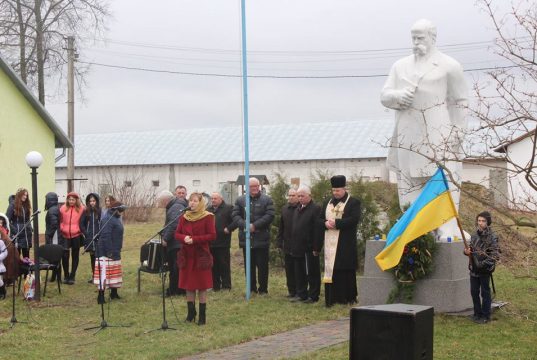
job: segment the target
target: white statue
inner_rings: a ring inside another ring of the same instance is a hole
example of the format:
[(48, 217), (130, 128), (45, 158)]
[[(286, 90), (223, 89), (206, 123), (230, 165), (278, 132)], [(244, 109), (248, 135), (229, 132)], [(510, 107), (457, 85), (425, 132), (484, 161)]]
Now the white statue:
[[(398, 188), (401, 207), (410, 204), (417, 198), (423, 185), (436, 170), (435, 161), (441, 161), (459, 183), (462, 170), (462, 161), (444, 161), (461, 155), (462, 131), (466, 128), (465, 109), (467, 102), (467, 88), (461, 65), (456, 60), (436, 50), (436, 28), (430, 21), (421, 19), (411, 27), (413, 54), (398, 60), (392, 67), (381, 94), (381, 101), (384, 106), (396, 110), (396, 124), (390, 147), (388, 158), (388, 167), (397, 173), (398, 181)], [(441, 238), (461, 236), (454, 219), (442, 226), (436, 234)], [(458, 209), (460, 195), (459, 191), (450, 182), (450, 187), (455, 204)]]

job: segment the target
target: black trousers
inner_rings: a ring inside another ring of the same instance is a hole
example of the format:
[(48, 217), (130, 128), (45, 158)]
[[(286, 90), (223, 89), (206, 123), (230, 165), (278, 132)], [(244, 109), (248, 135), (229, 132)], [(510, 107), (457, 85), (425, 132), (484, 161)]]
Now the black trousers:
[(320, 261), (320, 257), (313, 255), (312, 251), (308, 251), (306, 254), (306, 267), (307, 271), (308, 293), (308, 297), (315, 301), (318, 301), (320, 296), (321, 282)]
[[(64, 240), (66, 245), (64, 247), (64, 251), (62, 259), (62, 266), (64, 273), (64, 277), (66, 278), (68, 277), (74, 279), (76, 274), (77, 269), (79, 264), (79, 258), (80, 246), (83, 238), (79, 237)], [(71, 272), (69, 272), (69, 247), (71, 250), (71, 257), (72, 261), (71, 268)]]
[(20, 256), (22, 252), (23, 259), (24, 257), (29, 258), (30, 254), (30, 248), (19, 248), (17, 249)]
[(296, 296), (305, 301), (308, 297), (307, 285), (306, 264), (306, 259), (305, 255), (300, 257), (292, 257), (293, 265), (293, 269), (296, 287)]
[(284, 261), (286, 278), (286, 282), (288, 290), (288, 294), (291, 296), (296, 296), (296, 288), (295, 279), (294, 268), (293, 257), (289, 254), (285, 254), (284, 257)]
[[(268, 293), (268, 286), (269, 264), (269, 248), (251, 248), (251, 262), (250, 267), (251, 281), (250, 283), (251, 287), (251, 291), (261, 293)], [(243, 251), (245, 274), (246, 272), (246, 251), (243, 247)], [(257, 271), (257, 282), (256, 281), (256, 269)], [(259, 283), (259, 287), (257, 287), (257, 283)]]
[(210, 250), (212, 254), (213, 258), (212, 277), (213, 275), (213, 290), (227, 289), (231, 289), (231, 280), (230, 257), (230, 247), (211, 247)]
[(177, 266), (177, 256), (179, 248), (175, 249), (171, 249), (167, 250), (165, 248), (166, 254), (166, 260), (168, 265), (169, 277), (169, 282), (168, 293), (171, 295), (177, 295), (183, 293), (178, 287), (179, 275), (179, 270)]

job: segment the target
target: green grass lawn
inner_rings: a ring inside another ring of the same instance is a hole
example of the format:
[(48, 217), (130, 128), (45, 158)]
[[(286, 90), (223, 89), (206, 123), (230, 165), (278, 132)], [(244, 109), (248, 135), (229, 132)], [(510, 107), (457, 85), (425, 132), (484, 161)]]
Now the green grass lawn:
[[(138, 294), (136, 288), (136, 272), (141, 244), (160, 228), (159, 224), (142, 225), (126, 225), (125, 245), (123, 251), (124, 285), (119, 292), (123, 299), (105, 304), (105, 315), (109, 324), (127, 324), (132, 326), (123, 328), (108, 328), (95, 335), (83, 328), (100, 325), (100, 309), (96, 303), (96, 287), (85, 282), (90, 278), (89, 255), (83, 255), (77, 276), (77, 283), (73, 286), (62, 285), (62, 295), (51, 285), (47, 290), (47, 296), (39, 303), (27, 303), (17, 297), (17, 320), (29, 322), (9, 329), (11, 314), (11, 300), (0, 301), (0, 359), (44, 358), (48, 357), (64, 359), (172, 359), (247, 341), (325, 320), (348, 316), (350, 307), (338, 305), (326, 310), (322, 302), (310, 305), (289, 303), (285, 298), (286, 290), (283, 270), (271, 269), (268, 296), (253, 296), (249, 303), (245, 301), (243, 269), (237, 260), (243, 258), (235, 243), (232, 253), (233, 291), (210, 293), (208, 302), (207, 325), (202, 327), (184, 322), (186, 306), (184, 297), (175, 297), (166, 302), (168, 323), (178, 331), (157, 331), (145, 334), (147, 330), (159, 328), (162, 322), (160, 290), (160, 279), (158, 275), (142, 274), (142, 292)], [(530, 278), (516, 278), (501, 266), (496, 274), (497, 298), (510, 303), (506, 308), (495, 313), (493, 322), (484, 326), (476, 325), (464, 318), (436, 315), (435, 320), (434, 349), (436, 359), (537, 359), (537, 280)], [(304, 355), (302, 359), (343, 359), (348, 357), (348, 343)]]
[[(10, 331), (11, 301), (0, 301), (0, 359), (42, 358), (47, 355), (56, 358), (104, 359), (108, 358), (133, 359), (171, 359), (238, 343), (303, 326), (319, 321), (348, 316), (348, 306), (336, 306), (328, 310), (320, 303), (308, 305), (291, 303), (284, 298), (287, 293), (283, 271), (279, 269), (271, 269), (268, 296), (253, 296), (249, 303), (244, 300), (244, 272), (238, 261), (233, 261), (233, 291), (209, 293), (207, 316), (207, 325), (202, 327), (184, 322), (186, 314), (185, 297), (174, 297), (166, 302), (168, 323), (178, 330), (160, 331), (144, 334), (149, 329), (160, 328), (162, 321), (162, 310), (160, 276), (142, 273), (141, 293), (137, 294), (136, 281), (140, 245), (160, 228), (159, 224), (143, 225), (126, 225), (125, 245), (122, 254), (124, 269), (124, 283), (119, 292), (123, 299), (105, 304), (105, 315), (109, 324), (127, 324), (132, 326), (125, 328), (108, 328), (95, 335), (83, 328), (99, 325), (100, 321), (100, 309), (96, 302), (96, 287), (86, 282), (90, 277), (89, 255), (82, 255), (75, 286), (62, 285), (62, 294), (53, 286), (48, 287), (46, 297), (39, 303), (27, 303), (17, 296), (17, 319), (29, 324), (18, 324)], [(242, 252), (235, 246), (231, 256), (242, 259)], [(5, 344), (10, 344), (6, 352)]]
[[(463, 317), (443, 315), (435, 315), (434, 324), (434, 359), (537, 359), (537, 280), (533, 278), (515, 278), (505, 267), (500, 267), (495, 274), (495, 280), (497, 291), (496, 299), (509, 302), (507, 306), (495, 311), (492, 317), (493, 321), (485, 325), (478, 325)], [(349, 343), (345, 343), (317, 351), (314, 355), (306, 354), (300, 359), (348, 359)]]

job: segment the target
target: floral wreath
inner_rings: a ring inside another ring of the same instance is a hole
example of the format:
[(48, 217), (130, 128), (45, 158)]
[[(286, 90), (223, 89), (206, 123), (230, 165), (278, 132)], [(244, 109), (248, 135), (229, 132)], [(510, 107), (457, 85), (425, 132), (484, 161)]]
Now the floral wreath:
[(430, 234), (426, 234), (405, 245), (401, 259), (398, 265), (393, 268), (392, 270), (397, 281), (396, 287), (391, 291), (388, 299), (388, 303), (392, 303), (398, 300), (403, 300), (411, 302), (416, 281), (429, 275), (434, 270), (433, 261), (433, 257), (436, 247), (436, 243), (434, 237)]

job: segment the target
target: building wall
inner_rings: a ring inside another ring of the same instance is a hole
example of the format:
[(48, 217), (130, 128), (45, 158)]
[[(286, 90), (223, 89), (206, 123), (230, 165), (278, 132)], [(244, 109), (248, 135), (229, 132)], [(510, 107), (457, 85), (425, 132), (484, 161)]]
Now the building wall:
[(506, 206), (508, 202), (508, 181), (505, 160), (481, 160), (477, 161), (467, 161), (463, 162), (463, 181), (481, 185), (491, 190), (495, 204), (502, 206)]
[(2, 176), (0, 190), (0, 211), (5, 212), (8, 206), (8, 197), (22, 187), (28, 189), (30, 198), (32, 198), (31, 189), (31, 171), (26, 164), (25, 158), (27, 153), (31, 151), (38, 151), (44, 156), (43, 164), (38, 170), (38, 204), (32, 204), (33, 209), (41, 209), (40, 224), (40, 233), (44, 233), (44, 199), (46, 193), (55, 189), (55, 164), (54, 160), (55, 152), (55, 138), (53, 133), (42, 118), (38, 114), (31, 105), (18, 90), (4, 72), (0, 70), (0, 129), (0, 164)]
[[(533, 211), (537, 210), (537, 192), (529, 186), (523, 173), (517, 174), (514, 164), (508, 164), (509, 192), (511, 206), (526, 210)], [(533, 145), (532, 141), (532, 137), (526, 137), (520, 141), (509, 145), (507, 149), (507, 156), (510, 161), (522, 167), (526, 167), (529, 163)], [(532, 173), (533, 178), (537, 180), (537, 168), (534, 166)]]
[[(168, 190), (173, 191), (178, 184), (186, 186), (189, 192), (198, 191), (210, 192), (219, 191), (224, 183), (236, 181), (237, 177), (243, 174), (244, 168), (243, 163), (221, 163), (217, 164), (160, 165), (140, 166), (117, 166), (108, 168), (96, 167), (88, 167), (76, 168), (74, 177), (85, 180), (75, 181), (75, 191), (80, 193), (83, 198), (90, 192), (97, 192), (104, 196), (103, 184), (111, 184), (122, 185), (126, 181), (132, 181), (134, 185), (140, 186), (140, 192), (157, 194), (161, 190)], [(387, 168), (385, 159), (338, 159), (334, 160), (296, 161), (262, 162), (251, 162), (250, 167), (250, 175), (266, 175), (270, 182), (274, 180), (277, 173), (281, 174), (294, 184), (310, 185), (312, 176), (319, 171), (331, 174), (343, 174), (350, 178), (354, 176), (360, 176), (369, 181), (374, 181), (378, 180), (395, 182), (395, 177), (390, 177), (390, 173)], [(497, 160), (488, 160), (481, 163), (469, 162), (463, 163), (463, 181), (479, 184), (489, 188), (493, 179), (500, 193), (497, 197), (500, 203), (504, 202), (503, 194), (507, 193), (507, 180), (502, 176), (498, 178), (498, 171), (506, 166), (505, 162)], [(56, 168), (56, 189), (61, 201), (65, 201), (66, 189), (66, 177), (65, 168)]]
[(482, 160), (479, 162), (471, 162), (467, 161), (463, 162), (463, 169), (462, 180), (465, 182), (469, 182), (481, 185), (489, 188), (490, 185), (491, 173), (498, 169), (505, 169), (506, 165), (506, 162), (501, 160)]
[[(157, 193), (162, 190), (174, 190), (175, 186), (180, 184), (186, 186), (189, 193), (195, 191), (202, 191), (206, 192), (219, 191), (224, 183), (236, 181), (238, 176), (243, 174), (244, 168), (242, 163), (217, 163), (213, 164), (162, 165), (140, 166), (116, 166), (107, 168), (99, 167), (76, 167), (75, 172), (75, 178), (88, 180), (75, 181), (75, 191), (80, 193), (83, 198), (90, 192), (95, 191), (102, 194), (103, 184), (112, 184), (121, 185), (128, 181), (132, 181), (132, 186), (140, 186), (140, 191)], [(250, 163), (250, 175), (266, 175), (270, 182), (274, 180), (277, 173), (284, 175), (290, 182), (293, 178), (296, 184), (310, 184), (312, 175), (320, 171), (332, 174), (343, 174), (348, 177), (361, 176), (368, 180), (381, 180), (388, 181), (388, 171), (385, 164), (385, 159), (364, 159), (360, 160), (333, 160), (309, 161), (254, 162)], [(61, 201), (65, 201), (66, 189), (66, 168), (57, 168), (56, 173), (57, 178), (56, 189)], [(169, 179), (174, 179), (175, 183), (171, 184)]]

